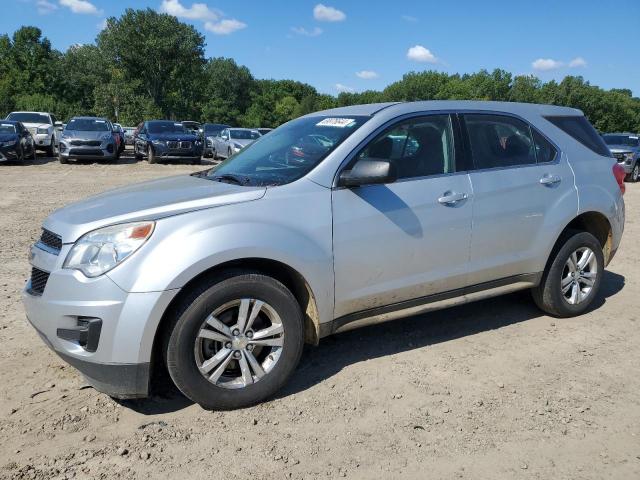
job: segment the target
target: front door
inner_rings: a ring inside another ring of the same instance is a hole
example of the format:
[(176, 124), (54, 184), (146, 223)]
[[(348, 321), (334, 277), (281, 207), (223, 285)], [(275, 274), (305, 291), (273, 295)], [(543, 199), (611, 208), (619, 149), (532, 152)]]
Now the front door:
[(332, 197), (333, 206), (335, 293), (335, 316), (340, 317), (351, 313), (394, 304), (464, 287), (466, 282), (472, 219), (472, 201), (470, 181), (466, 172), (456, 173), (455, 149), (450, 115), (438, 114), (409, 119), (390, 127), (368, 144), (355, 158), (375, 158), (389, 160), (398, 170), (398, 181), (388, 184), (334, 189)]

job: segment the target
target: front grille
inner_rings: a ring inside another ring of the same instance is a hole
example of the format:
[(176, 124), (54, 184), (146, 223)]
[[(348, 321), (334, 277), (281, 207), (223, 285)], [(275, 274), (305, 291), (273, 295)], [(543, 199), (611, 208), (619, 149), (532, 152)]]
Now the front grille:
[(84, 141), (82, 140), (74, 140), (69, 143), (73, 146), (92, 146), (96, 147), (101, 145), (101, 141), (95, 140)]
[(62, 247), (62, 242), (61, 237), (46, 229), (42, 229), (42, 233), (40, 239), (40, 243), (46, 246), (59, 251)]
[(168, 141), (167, 144), (168, 148), (173, 149), (190, 149), (191, 147), (191, 142), (189, 141)]
[(33, 266), (31, 275), (29, 291), (35, 295), (42, 295), (46, 286), (50, 273), (38, 269)]
[(99, 149), (72, 149), (68, 152), (70, 156), (103, 156), (103, 151)]

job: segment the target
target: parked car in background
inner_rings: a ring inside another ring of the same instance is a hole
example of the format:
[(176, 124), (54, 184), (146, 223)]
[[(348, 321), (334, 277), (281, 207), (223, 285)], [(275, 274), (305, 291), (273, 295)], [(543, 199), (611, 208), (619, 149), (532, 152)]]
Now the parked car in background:
[(134, 152), (136, 159), (146, 158), (150, 164), (162, 160), (180, 160), (195, 163), (200, 163), (203, 151), (203, 142), (199, 134), (186, 130), (182, 123), (168, 120), (155, 120), (143, 122), (139, 125), (134, 144)]
[(55, 156), (59, 139), (59, 131), (56, 126), (61, 127), (62, 123), (57, 121), (54, 115), (46, 112), (36, 112), (21, 111), (10, 113), (5, 119), (21, 122), (30, 132), (34, 140), (37, 149), (44, 151), (49, 158)]
[[(44, 220), (42, 238), (31, 249), (32, 276), (22, 295), (28, 319), (51, 349), (84, 374), (97, 389), (120, 398), (147, 396), (154, 369), (163, 360), (174, 383), (186, 396), (207, 408), (226, 409), (248, 406), (273, 395), (287, 382), (298, 364), (305, 342), (314, 344), (333, 333), (529, 288), (537, 306), (554, 317), (574, 317), (594, 306), (606, 269), (620, 245), (625, 219), (623, 170), (580, 110), (554, 106), (496, 102), (438, 101), (360, 105), (313, 113), (284, 124), (253, 145), (208, 171), (129, 186), (63, 207)], [(289, 162), (288, 151), (314, 145), (303, 161)], [(319, 151), (307, 136), (326, 138), (327, 147)]]
[(264, 135), (268, 133), (274, 129), (271, 128), (257, 128), (256, 130), (262, 135)]
[(124, 130), (121, 125), (117, 123), (113, 123), (113, 128), (114, 136), (118, 137), (116, 138), (118, 149), (120, 155), (125, 149), (126, 144), (125, 139), (125, 134)]
[(187, 131), (192, 132), (196, 134), (202, 135), (202, 129), (201, 124), (200, 122), (192, 121), (182, 121), (181, 123)]
[(96, 117), (73, 117), (69, 122), (61, 134), (58, 151), (58, 156), (60, 163), (64, 164), (68, 163), (70, 159), (81, 159), (113, 161), (118, 159), (120, 154), (118, 148), (116, 137), (117, 132), (115, 132), (112, 124), (108, 119)]
[(238, 128), (226, 128), (220, 132), (217, 136), (213, 137), (212, 148), (212, 154), (213, 158), (228, 158), (252, 143), (261, 136), (256, 129)]
[(610, 133), (601, 135), (613, 155), (617, 160), (619, 164), (623, 166), (625, 171), (627, 180), (634, 183), (640, 181), (640, 138), (638, 134), (628, 133)]
[(134, 137), (136, 129), (136, 127), (123, 127), (125, 138), (125, 145), (133, 145), (134, 143)]
[(204, 141), (205, 143), (203, 156), (207, 158), (213, 157), (213, 148), (214, 138), (223, 130), (227, 128), (231, 128), (230, 126), (225, 124), (206, 123), (203, 125), (203, 129)]
[(0, 123), (0, 162), (11, 161), (23, 161), (28, 158), (35, 159), (36, 155), (36, 151), (33, 138), (29, 130), (20, 122), (9, 120), (2, 120)]

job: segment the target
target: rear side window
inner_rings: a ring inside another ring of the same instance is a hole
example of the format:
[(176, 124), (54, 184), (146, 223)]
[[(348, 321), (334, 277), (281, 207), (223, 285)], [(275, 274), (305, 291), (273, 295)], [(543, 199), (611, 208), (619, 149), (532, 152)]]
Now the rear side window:
[(464, 120), (466, 125), (473, 162), (476, 169), (500, 168), (536, 164), (536, 154), (533, 140), (531, 136), (531, 131), (528, 124), (516, 118), (501, 115), (485, 114), (464, 114)]
[(603, 156), (610, 157), (611, 153), (605, 143), (597, 132), (584, 116), (547, 116), (546, 119), (595, 153)]
[(533, 137), (536, 151), (537, 163), (543, 163), (552, 162), (556, 158), (557, 152), (554, 146), (545, 138), (537, 131), (533, 130)]

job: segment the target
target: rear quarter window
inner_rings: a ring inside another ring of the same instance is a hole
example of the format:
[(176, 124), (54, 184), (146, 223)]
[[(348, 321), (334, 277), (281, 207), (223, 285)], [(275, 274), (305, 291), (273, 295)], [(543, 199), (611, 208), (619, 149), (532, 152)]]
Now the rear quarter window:
[(584, 116), (547, 116), (546, 119), (577, 141), (591, 150), (595, 153), (607, 157), (611, 157), (611, 153), (601, 137), (594, 128)]

